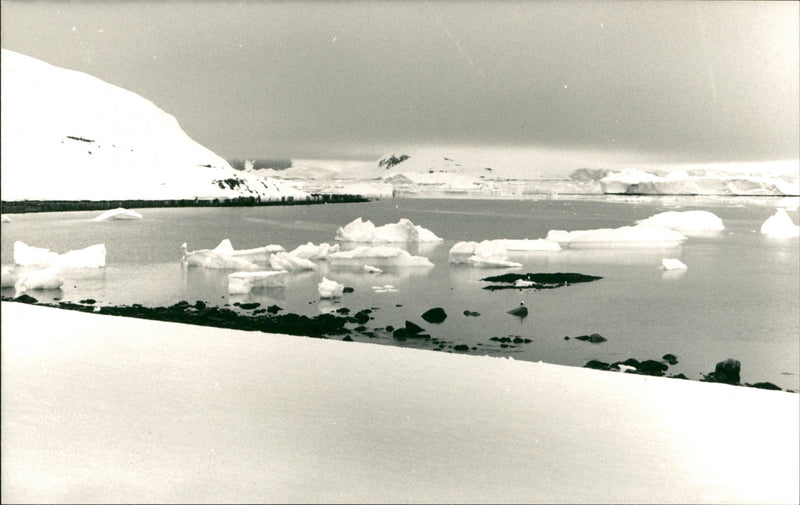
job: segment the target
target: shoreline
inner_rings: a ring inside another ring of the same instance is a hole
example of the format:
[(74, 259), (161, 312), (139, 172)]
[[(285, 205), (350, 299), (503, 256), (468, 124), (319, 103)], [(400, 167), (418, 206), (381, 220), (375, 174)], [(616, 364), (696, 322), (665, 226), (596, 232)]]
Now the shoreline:
[(115, 209), (120, 207), (128, 209), (143, 208), (210, 207), (244, 207), (327, 204), (332, 203), (363, 203), (371, 200), (360, 195), (338, 194), (323, 194), (315, 193), (310, 195), (310, 199), (301, 200), (290, 197), (277, 200), (265, 200), (255, 197), (241, 197), (233, 199), (218, 198), (210, 199), (165, 199), (155, 200), (133, 199), (95, 200), (38, 200), (4, 201), (0, 202), (3, 214), (105, 210)]
[(625, 374), (610, 374), (574, 367), (271, 334), (263, 334), (90, 314), (12, 303), (2, 303), (2, 350), (3, 502), (171, 502), (572, 503), (789, 503), (798, 501), (798, 395)]

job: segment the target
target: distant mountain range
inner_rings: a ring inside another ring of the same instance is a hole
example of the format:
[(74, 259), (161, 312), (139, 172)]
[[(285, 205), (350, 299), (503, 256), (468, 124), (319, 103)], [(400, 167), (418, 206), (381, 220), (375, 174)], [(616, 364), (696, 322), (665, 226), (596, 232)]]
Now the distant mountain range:
[(186, 135), (175, 118), (141, 96), (83, 73), (57, 67), (3, 48), (2, 58), (2, 201), (44, 200), (203, 199), (249, 197), (271, 200), (308, 198), (308, 194), (283, 183), (233, 169), (230, 164)]

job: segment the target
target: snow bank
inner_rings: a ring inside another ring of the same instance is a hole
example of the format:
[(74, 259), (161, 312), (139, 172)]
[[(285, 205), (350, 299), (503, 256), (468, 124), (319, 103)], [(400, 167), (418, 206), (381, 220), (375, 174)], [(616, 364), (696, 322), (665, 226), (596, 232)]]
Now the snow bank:
[(661, 268), (666, 271), (679, 270), (686, 270), (688, 267), (683, 262), (676, 258), (663, 258)]
[(228, 275), (228, 294), (245, 294), (249, 293), (255, 288), (262, 288), (285, 287), (284, 279), (289, 272), (282, 270), (277, 271), (251, 271), (235, 272)]
[(582, 230), (568, 232), (563, 230), (552, 230), (548, 232), (547, 239), (558, 243), (562, 246), (576, 249), (593, 248), (636, 248), (659, 247), (672, 247), (680, 245), (688, 238), (679, 232), (666, 228), (642, 225), (643, 226), (625, 226), (613, 229), (609, 228), (604, 229)]
[(64, 279), (59, 269), (55, 267), (49, 267), (42, 269), (18, 273), (14, 287), (18, 293), (34, 290), (52, 290), (59, 289), (64, 283)]
[(794, 224), (784, 208), (779, 208), (773, 216), (769, 217), (762, 225), (760, 230), (763, 235), (774, 238), (786, 238), (800, 236), (800, 226)]
[(643, 220), (636, 221), (637, 225), (646, 226), (653, 226), (672, 229), (688, 236), (701, 236), (722, 231), (725, 228), (722, 219), (711, 212), (707, 211), (696, 210), (694, 211), (670, 211), (657, 214)]
[(84, 313), (2, 302), (3, 483), (1, 491), (3, 503), (213, 502), (488, 503), (506, 502), (543, 503), (798, 503), (800, 397), (796, 394), (486, 357), (441, 353), (389, 346), (220, 329)]
[(49, 249), (30, 246), (20, 241), (15, 241), (14, 246), (14, 261), (16, 265), (25, 266), (52, 266), (86, 268), (97, 268), (104, 267), (106, 263), (106, 250), (104, 244), (96, 244), (80, 250), (72, 250), (62, 254), (50, 251)]
[(318, 284), (317, 288), (320, 298), (334, 298), (341, 297), (344, 289), (344, 285), (332, 280), (323, 277), (322, 281)]
[(144, 218), (141, 214), (135, 211), (126, 209), (120, 207), (120, 208), (107, 211), (94, 218), (94, 221), (117, 220), (138, 220)]
[(339, 245), (337, 244), (332, 246), (327, 243), (323, 243), (316, 245), (309, 241), (307, 244), (301, 245), (290, 252), (291, 255), (298, 258), (302, 258), (312, 260), (325, 260), (330, 253), (339, 251)]
[(338, 229), (336, 235), (336, 240), (347, 242), (382, 243), (417, 242), (440, 242), (444, 240), (429, 230), (414, 224), (409, 219), (402, 219), (396, 223), (377, 227), (369, 220), (364, 221), (360, 217)]
[(411, 255), (409, 252), (394, 246), (360, 246), (348, 251), (340, 251), (329, 255), (328, 257), (332, 264), (347, 264), (360, 263), (363, 265), (377, 263), (383, 265), (422, 267), (432, 267), (433, 263), (426, 257)]

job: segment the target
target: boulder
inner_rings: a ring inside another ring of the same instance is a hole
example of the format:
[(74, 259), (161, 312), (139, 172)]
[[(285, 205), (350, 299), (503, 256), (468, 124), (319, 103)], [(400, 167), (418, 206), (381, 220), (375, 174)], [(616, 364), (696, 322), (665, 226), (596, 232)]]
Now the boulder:
[(607, 341), (606, 338), (596, 333), (589, 335), (584, 335), (575, 337), (577, 340), (586, 341), (597, 344), (597, 343), (601, 343)]
[(665, 371), (668, 369), (668, 365), (662, 362), (654, 360), (646, 360), (639, 363), (639, 364), (636, 368), (638, 372), (645, 375), (658, 376), (663, 376)]
[(737, 360), (729, 358), (716, 364), (714, 372), (713, 372), (704, 376), (704, 381), (709, 382), (715, 382), (736, 385), (740, 384), (740, 375), (741, 363)]
[(442, 308), (436, 307), (438, 308), (433, 308), (425, 312), (421, 317), (426, 321), (430, 323), (436, 324), (440, 324), (447, 318), (447, 314), (445, 312)]

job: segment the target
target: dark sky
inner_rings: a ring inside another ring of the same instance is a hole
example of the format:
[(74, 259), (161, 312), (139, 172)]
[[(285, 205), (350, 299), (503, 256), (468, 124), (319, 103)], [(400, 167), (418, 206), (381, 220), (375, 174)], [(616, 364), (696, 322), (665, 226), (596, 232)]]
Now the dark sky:
[(176, 116), (187, 134), (224, 157), (371, 157), (413, 145), (445, 144), (547, 146), (639, 151), (673, 159), (720, 160), (797, 158), (799, 146), (798, 32), (800, 10), (798, 2), (387, 2), (75, 2), (2, 2), (2, 46), (68, 68), (83, 71), (135, 92)]

